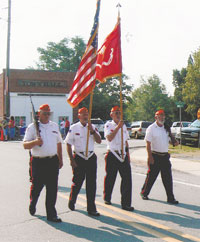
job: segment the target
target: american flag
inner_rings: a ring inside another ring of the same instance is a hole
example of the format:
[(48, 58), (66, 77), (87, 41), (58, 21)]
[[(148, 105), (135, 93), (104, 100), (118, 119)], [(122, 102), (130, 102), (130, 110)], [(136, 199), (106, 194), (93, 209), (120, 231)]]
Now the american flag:
[(71, 89), (67, 100), (68, 102), (73, 108), (77, 106), (83, 99), (89, 95), (94, 88), (95, 87), (96, 75), (96, 62), (97, 58), (98, 36), (99, 15), (100, 9), (100, 1), (102, 0), (97, 0), (97, 5), (96, 14), (95, 14), (93, 27), (90, 36), (90, 38), (87, 45), (86, 50), (83, 56), (78, 69)]

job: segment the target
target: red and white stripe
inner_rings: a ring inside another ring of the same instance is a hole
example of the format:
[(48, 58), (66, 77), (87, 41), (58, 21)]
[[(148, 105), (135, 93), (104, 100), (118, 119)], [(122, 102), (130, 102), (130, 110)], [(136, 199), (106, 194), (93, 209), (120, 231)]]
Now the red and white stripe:
[(96, 63), (97, 57), (96, 50), (91, 44), (87, 49), (82, 59), (80, 64), (76, 75), (67, 101), (72, 107), (76, 107), (94, 88), (95, 87), (96, 69)]

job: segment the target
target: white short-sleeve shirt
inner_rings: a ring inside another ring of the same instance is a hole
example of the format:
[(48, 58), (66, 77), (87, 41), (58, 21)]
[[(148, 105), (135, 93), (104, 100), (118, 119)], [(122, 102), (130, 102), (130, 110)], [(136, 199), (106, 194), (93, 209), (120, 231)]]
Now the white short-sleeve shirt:
[[(108, 141), (107, 136), (112, 133), (117, 126), (117, 124), (112, 120), (107, 122), (104, 127), (104, 135), (106, 139), (107, 143), (107, 148), (112, 151), (118, 151), (119, 154), (121, 154), (121, 129), (119, 129), (119, 130), (115, 136), (112, 141)], [(125, 151), (126, 141), (130, 138), (128, 133), (126, 125), (124, 123), (123, 128), (123, 151), (125, 155)]]
[[(52, 156), (57, 154), (57, 145), (58, 143), (62, 143), (62, 138), (60, 133), (59, 128), (57, 124), (51, 121), (50, 121), (46, 124), (44, 124), (39, 122), (39, 125), (40, 135), (43, 141), (43, 142), (42, 146), (34, 146), (31, 150), (31, 154), (34, 156), (41, 157)], [(27, 127), (23, 141), (30, 141), (36, 139), (36, 130), (34, 124), (32, 123)]]
[(152, 151), (161, 152), (168, 152), (169, 140), (170, 140), (169, 135), (164, 126), (160, 127), (160, 125), (159, 127), (155, 121), (154, 123), (149, 126), (146, 131), (145, 140), (150, 142), (151, 144), (151, 149)]
[[(70, 129), (66, 137), (65, 142), (66, 143), (72, 145), (72, 148), (74, 152), (78, 154), (83, 153), (85, 156), (87, 140), (88, 125), (84, 126), (82, 125), (80, 121), (79, 122), (74, 124), (70, 126)], [(95, 139), (93, 135), (89, 133), (89, 137), (88, 150), (89, 152), (93, 152), (94, 150), (94, 145)], [(96, 133), (100, 136), (100, 135), (97, 129), (93, 123), (92, 126)]]

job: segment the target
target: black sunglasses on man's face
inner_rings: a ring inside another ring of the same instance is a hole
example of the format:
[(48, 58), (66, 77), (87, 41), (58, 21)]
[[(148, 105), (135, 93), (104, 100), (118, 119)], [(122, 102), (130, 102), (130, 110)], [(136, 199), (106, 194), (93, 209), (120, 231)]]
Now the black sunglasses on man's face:
[(50, 116), (50, 112), (42, 112), (43, 115), (47, 115)]

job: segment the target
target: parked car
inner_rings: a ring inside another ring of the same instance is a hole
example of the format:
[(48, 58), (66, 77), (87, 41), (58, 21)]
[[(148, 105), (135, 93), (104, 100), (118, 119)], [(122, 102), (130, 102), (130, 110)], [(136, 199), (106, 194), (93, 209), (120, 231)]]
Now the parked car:
[(95, 125), (99, 132), (101, 136), (101, 138), (104, 138), (104, 124), (103, 120), (99, 119), (101, 118), (95, 118), (97, 119), (93, 118), (91, 119), (91, 123)]
[(175, 134), (180, 133), (180, 127), (183, 128), (183, 127), (187, 127), (193, 122), (183, 121), (181, 122), (179, 121), (175, 122), (174, 122), (171, 127), (171, 132), (173, 135), (177, 135)]
[[(199, 135), (200, 137), (200, 120), (198, 119), (196, 120), (192, 123), (191, 124), (189, 127), (182, 128), (181, 131), (181, 136), (182, 144), (190, 143), (191, 144), (199, 145), (200, 140)], [(175, 136), (179, 141), (180, 143), (180, 132)]]
[(135, 121), (137, 122), (133, 122), (131, 125), (131, 137), (133, 137), (137, 139), (141, 137), (144, 137), (146, 133), (146, 128), (147, 130), (148, 126), (152, 124), (152, 122), (146, 121)]
[(15, 138), (13, 139), (18, 140), (23, 140), (23, 138), (25, 134), (26, 128), (28, 127), (24, 126), (23, 127), (21, 126), (15, 126)]
[(132, 124), (128, 121), (124, 121), (124, 124), (126, 125), (130, 138), (131, 136), (132, 130), (131, 125)]

